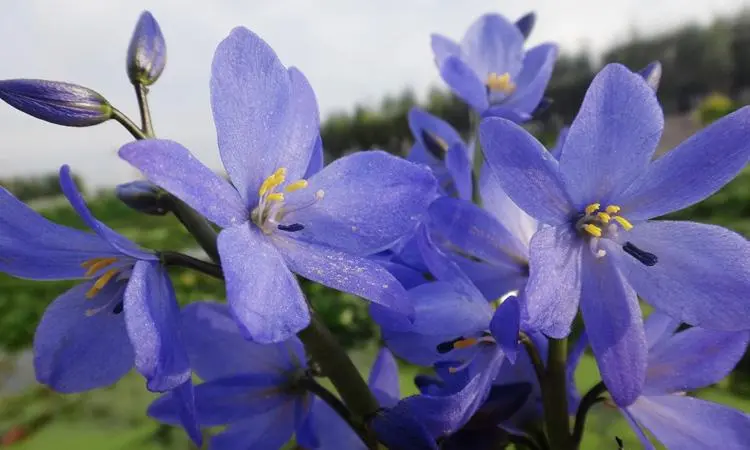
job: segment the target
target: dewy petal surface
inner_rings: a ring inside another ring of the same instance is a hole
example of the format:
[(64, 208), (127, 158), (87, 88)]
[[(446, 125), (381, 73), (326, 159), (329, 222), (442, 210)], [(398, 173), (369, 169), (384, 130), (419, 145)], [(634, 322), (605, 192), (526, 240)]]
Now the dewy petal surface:
[(573, 211), (561, 179), (557, 161), (549, 153), (537, 140), (521, 127), (510, 121), (500, 118), (490, 118), (482, 121), (480, 127), (480, 140), (487, 163), (506, 194), (527, 213), (541, 222), (556, 225), (568, 222)]
[(523, 51), (524, 37), (520, 30), (503, 16), (496, 14), (485, 14), (472, 24), (465, 34), (460, 44), (463, 58), (479, 77), (483, 77), (491, 73), (501, 74), (508, 73), (514, 79), (520, 70), (523, 59)]
[(268, 238), (259, 231), (245, 224), (223, 230), (218, 236), (218, 247), (226, 282), (227, 300), (232, 312), (246, 336), (259, 343), (274, 343), (286, 340), (307, 326), (310, 319), (309, 312), (302, 292), (294, 276), (287, 267), (282, 257)]
[(728, 331), (750, 329), (750, 303), (747, 296), (750, 291), (750, 243), (743, 237), (722, 227), (691, 222), (653, 221), (638, 224), (626, 235), (629, 242), (658, 256), (658, 264), (648, 267), (618, 249), (609, 253), (617, 259), (621, 272), (642, 298), (662, 312), (692, 325)]
[(660, 138), (664, 124), (662, 111), (654, 92), (641, 77), (620, 64), (609, 64), (596, 75), (587, 92), (580, 109), (569, 130), (560, 159), (560, 172), (571, 199), (579, 211), (589, 204), (597, 202), (610, 203), (638, 177), (645, 171)]

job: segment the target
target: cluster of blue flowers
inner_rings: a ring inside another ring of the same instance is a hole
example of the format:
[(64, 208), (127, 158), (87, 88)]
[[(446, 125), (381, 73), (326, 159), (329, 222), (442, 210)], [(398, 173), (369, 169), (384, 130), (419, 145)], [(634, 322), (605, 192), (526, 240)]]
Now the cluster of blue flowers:
[[(159, 26), (149, 13), (142, 15), (129, 46), (127, 72), (137, 92), (142, 117), (138, 126), (93, 90), (72, 84), (39, 80), (0, 80), (0, 98), (17, 109), (48, 122), (81, 128), (116, 119), (135, 136), (118, 154), (148, 178), (117, 187), (121, 200), (147, 214), (173, 213), (196, 238), (210, 260), (197, 259), (168, 249), (145, 250), (94, 218), (65, 166), (60, 169), (61, 190), (92, 233), (53, 224), (1, 188), (0, 193), (0, 271), (32, 280), (77, 279), (82, 282), (49, 304), (33, 340), (37, 380), (65, 394), (111, 385), (135, 367), (151, 391), (164, 393), (147, 411), (154, 419), (182, 426), (196, 443), (202, 442), (204, 427), (227, 426), (210, 439), (213, 449), (277, 449), (293, 438), (304, 449), (492, 449), (510, 446), (536, 450), (578, 449), (590, 407), (603, 400), (619, 409), (647, 449), (654, 438), (670, 449), (750, 448), (750, 415), (685, 394), (725, 378), (742, 356), (750, 339), (750, 245), (744, 237), (715, 225), (650, 219), (693, 205), (720, 189), (745, 167), (750, 156), (750, 109), (743, 108), (720, 120), (661, 157), (653, 159), (665, 122), (656, 94), (661, 69), (657, 62), (636, 73), (618, 63), (605, 66), (591, 83), (576, 118), (549, 151), (521, 126), (551, 102), (543, 96), (558, 53), (554, 43), (523, 50), (536, 18), (531, 13), (514, 23), (495, 13), (479, 17), (460, 42), (433, 34), (432, 47), (439, 72), (452, 91), (471, 107), (477, 126), (468, 142), (446, 122), (417, 108), (408, 117), (415, 144), (406, 159), (375, 150), (356, 152), (324, 165), (317, 100), (302, 72), (284, 66), (270, 46), (250, 30), (237, 27), (217, 46), (209, 88), (219, 150), (228, 179), (214, 173), (177, 142), (154, 138), (146, 94), (166, 66), (166, 48)], [(307, 303), (296, 275), (366, 299), (385, 341), (366, 383)], [(181, 265), (226, 281), (226, 303), (200, 302), (179, 308), (166, 267)], [(434, 368), (434, 375), (416, 377), (420, 394), (400, 399), (398, 367), (391, 352), (411, 363)], [(579, 359), (590, 346), (603, 379), (581, 398), (572, 379)], [(584, 328), (572, 339), (573, 322), (579, 314)], [(644, 322), (640, 300), (656, 310)], [(316, 380), (328, 377), (338, 396)]]

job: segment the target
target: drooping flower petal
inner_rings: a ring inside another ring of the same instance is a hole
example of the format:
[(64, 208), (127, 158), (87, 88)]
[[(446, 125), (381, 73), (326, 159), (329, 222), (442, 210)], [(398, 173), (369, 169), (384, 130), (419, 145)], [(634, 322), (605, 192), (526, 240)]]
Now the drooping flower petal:
[(610, 252), (617, 259), (620, 270), (639, 295), (659, 310), (675, 318), (692, 325), (728, 331), (750, 329), (750, 304), (747, 300), (747, 294), (750, 290), (750, 243), (743, 237), (722, 227), (690, 222), (652, 221), (637, 224), (627, 235), (628, 242), (657, 256), (659, 261), (653, 266), (646, 266), (620, 249)]
[(648, 353), (639, 304), (635, 292), (622, 278), (611, 258), (597, 258), (589, 252), (584, 252), (582, 267), (581, 309), (587, 335), (598, 364), (602, 378), (616, 404), (626, 406), (634, 402), (641, 392), (644, 384)]
[(260, 343), (273, 343), (283, 341), (291, 337), (308, 325), (310, 318), (309, 311), (302, 292), (294, 276), (287, 267), (282, 257), (271, 242), (259, 231), (245, 224), (222, 230), (218, 238), (218, 247), (226, 280), (227, 300), (235, 317), (241, 326), (241, 330), (251, 339)]
[(491, 169), (485, 163), (481, 170), (479, 181), (479, 186), (482, 202), (482, 207), (491, 214), (520, 242), (527, 248), (533, 234), (537, 231), (538, 223), (535, 219), (528, 215), (511, 200), (502, 188)]
[(653, 91), (641, 77), (620, 64), (609, 64), (596, 75), (587, 92), (579, 112), (571, 125), (560, 159), (560, 171), (571, 199), (580, 212), (588, 204), (599, 202), (606, 204), (612, 203), (623, 190), (646, 170), (661, 135), (664, 124), (662, 110)]
[(541, 222), (554, 225), (561, 224), (568, 221), (573, 210), (562, 183), (557, 162), (542, 145), (522, 128), (510, 121), (500, 118), (490, 118), (482, 121), (480, 128), (480, 139), (485, 157), (490, 168), (494, 173), (502, 188), (511, 199), (527, 213)]
[(234, 423), (223, 432), (214, 436), (211, 440), (211, 448), (217, 450), (263, 450), (281, 448), (290, 440), (294, 431), (294, 404), (290, 402), (280, 407), (269, 410), (263, 414)]
[(356, 255), (369, 255), (388, 248), (398, 240), (414, 231), (426, 212), (428, 202), (434, 198), (436, 191), (436, 181), (428, 169), (380, 151), (366, 151), (346, 156), (335, 161), (309, 180), (309, 187), (303, 191), (318, 192), (323, 190), (324, 196), (311, 206), (286, 214), (284, 221), (302, 224), (305, 228), (295, 233), (295, 238), (340, 249)]
[(512, 23), (502, 16), (497, 14), (485, 14), (473, 23), (465, 34), (460, 44), (463, 58), (474, 71), (480, 76), (485, 76), (491, 73), (501, 74), (508, 73), (512, 79), (520, 72), (523, 59), (523, 51), (524, 37), (520, 30)]
[(191, 376), (190, 363), (180, 336), (179, 325), (180, 314), (172, 285), (164, 268), (157, 262), (138, 261), (135, 265), (124, 294), (124, 315), (129, 337), (135, 351), (135, 364), (137, 369), (147, 380), (148, 390), (163, 392), (174, 388), (188, 381)]
[(448, 57), (453, 56), (460, 57), (461, 51), (460, 47), (456, 42), (449, 38), (439, 34), (431, 34), (431, 46), (433, 53), (435, 62), (438, 68), (439, 68)]
[(122, 147), (119, 152), (120, 157), (127, 161), (142, 172), (147, 178), (187, 203), (209, 219), (222, 227), (228, 227), (248, 220), (249, 212), (237, 191), (230, 183), (220, 177), (199, 161), (185, 148), (174, 141), (162, 140), (146, 140), (132, 142)]
[(734, 178), (747, 164), (750, 159), (750, 133), (746, 130), (750, 124), (750, 108), (743, 108), (713, 123), (649, 165), (647, 171), (617, 200), (623, 208), (623, 214), (630, 219), (639, 220), (647, 219), (685, 208), (704, 199), (718, 190)]
[(399, 377), (399, 372), (397, 362), (390, 351), (384, 347), (378, 353), (370, 373), (368, 380), (368, 385), (379, 403), (381, 407), (394, 407), (400, 398)]
[(439, 67), (441, 76), (455, 94), (477, 111), (484, 111), (489, 107), (489, 103), (485, 85), (477, 76), (473, 69), (457, 56), (448, 56)]
[(524, 56), (522, 68), (515, 81), (517, 87), (515, 92), (503, 103), (504, 107), (522, 112), (531, 115), (541, 102), (546, 88), (551, 77), (558, 51), (557, 45), (547, 43), (529, 49)]
[(117, 301), (116, 295), (122, 296), (122, 286), (112, 283), (104, 287), (93, 301), (86, 298), (85, 294), (91, 287), (93, 283), (82, 283), (58, 297), (46, 310), (37, 328), (34, 340), (34, 364), (37, 380), (59, 392), (68, 393), (80, 392), (110, 385), (116, 382), (133, 367), (134, 353), (130, 343), (122, 314), (115, 314), (110, 310), (103, 310), (97, 314), (92, 314), (87, 311), (105, 306)]

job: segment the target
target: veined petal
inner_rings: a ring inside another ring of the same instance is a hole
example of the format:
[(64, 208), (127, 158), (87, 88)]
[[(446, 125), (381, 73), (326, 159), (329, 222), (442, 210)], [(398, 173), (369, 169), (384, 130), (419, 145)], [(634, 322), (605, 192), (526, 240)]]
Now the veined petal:
[(570, 197), (579, 211), (587, 205), (596, 202), (610, 204), (619, 199), (618, 195), (646, 170), (662, 133), (664, 123), (662, 110), (654, 93), (642, 77), (619, 64), (609, 64), (599, 72), (590, 85), (578, 114), (571, 125), (560, 159), (560, 170)]
[(223, 432), (214, 436), (211, 440), (211, 448), (217, 450), (262, 450), (282, 448), (291, 438), (294, 432), (294, 402), (288, 402), (282, 406), (269, 410), (263, 414), (234, 423)]
[(511, 364), (515, 364), (519, 348), (519, 337), (521, 313), (519, 301), (516, 296), (511, 296), (501, 303), (496, 310), (490, 323), (489, 328), (497, 344), (503, 351)]
[(110, 385), (116, 382), (133, 367), (134, 353), (127, 334), (123, 316), (104, 309), (96, 315), (87, 312), (92, 309), (116, 303), (117, 297), (122, 295), (121, 287), (112, 283), (104, 287), (93, 301), (86, 298), (85, 294), (91, 287), (93, 283), (82, 283), (58, 297), (46, 310), (36, 330), (34, 341), (34, 364), (37, 380), (59, 392), (68, 393), (81, 392)]
[(537, 220), (528, 215), (511, 200), (502, 188), (500, 183), (486, 163), (485, 163), (482, 167), (479, 180), (479, 186), (482, 202), (482, 207), (491, 214), (525, 247), (527, 247), (533, 235), (537, 230), (539, 224)]
[(750, 108), (743, 108), (713, 123), (649, 165), (646, 171), (617, 201), (623, 208), (623, 214), (630, 219), (647, 219), (685, 208), (702, 200), (714, 193), (734, 178), (747, 164), (750, 159)]
[(429, 170), (424, 167), (393, 156), (381, 151), (363, 151), (338, 159), (309, 180), (309, 187), (303, 191), (317, 192), (323, 190), (324, 196), (311, 206), (285, 215), (283, 220), (304, 225), (304, 229), (296, 232), (294, 238), (325, 245), (357, 255), (369, 255), (388, 248), (397, 241), (415, 230), (424, 217), (429, 202), (436, 194), (436, 182)]
[(545, 90), (550, 80), (558, 53), (558, 48), (557, 44), (546, 43), (532, 48), (525, 53), (522, 68), (515, 81), (516, 85), (516, 90), (502, 105), (507, 108), (517, 110), (530, 116), (540, 103), (544, 95)]
[(361, 450), (367, 450), (366, 446), (358, 436), (344, 420), (325, 402), (315, 397), (313, 402), (311, 414), (313, 427), (317, 432), (319, 443), (317, 450), (338, 450), (342, 449)]
[(680, 325), (680, 321), (658, 311), (653, 311), (644, 322), (644, 326), (647, 342), (650, 349), (663, 341), (668, 340)]
[(381, 407), (394, 407), (400, 398), (399, 377), (399, 371), (397, 363), (391, 352), (385, 347), (379, 351), (371, 369), (368, 381), (368, 385), (379, 403)]
[(320, 445), (319, 434), (315, 428), (313, 421), (312, 411), (312, 407), (315, 397), (308, 393), (295, 401), (295, 440), (298, 446), (303, 448), (318, 449)]
[(463, 58), (480, 77), (493, 73), (500, 75), (508, 72), (513, 79), (519, 73), (522, 64), (524, 37), (520, 30), (503, 16), (496, 14), (485, 14), (473, 23), (467, 31), (460, 44)]
[(314, 141), (307, 169), (303, 178), (307, 179), (311, 177), (320, 171), (324, 166), (324, 153), (323, 149), (322, 140), (319, 135)]
[(461, 53), (460, 47), (456, 42), (449, 38), (439, 34), (431, 34), (431, 46), (433, 53), (435, 62), (438, 68), (439, 68), (446, 59), (451, 56), (455, 56), (460, 57)]
[(581, 307), (587, 335), (598, 364), (602, 378), (616, 404), (623, 407), (632, 404), (641, 393), (644, 384), (648, 353), (639, 304), (634, 290), (625, 282), (610, 258), (597, 258), (590, 252), (583, 252), (582, 274)]
[(747, 448), (747, 444), (750, 440), (750, 416), (740, 411), (721, 405), (687, 396), (666, 395), (642, 397), (634, 404), (628, 407), (628, 411), (666, 447), (672, 449), (700, 449), (721, 448), (725, 450), (742, 450)]
[(654, 347), (649, 352), (649, 360), (646, 376), (646, 391), (655, 395), (676, 392), (690, 391), (719, 382), (731, 372), (744, 354), (750, 339), (750, 331), (731, 332), (710, 330), (695, 327), (678, 333)]
[(450, 147), (447, 152), (445, 161), (446, 167), (451, 175), (459, 198), (467, 200), (471, 200), (473, 192), (472, 175), (472, 166), (465, 147), (461, 142)]
[(205, 380), (227, 377), (237, 374), (280, 374), (303, 367), (306, 360), (301, 342), (295, 337), (277, 344), (261, 344), (249, 341), (243, 338), (227, 304), (208, 302), (200, 302), (187, 305), (182, 311), (182, 335), (193, 368), (198, 376)]
[(405, 315), (413, 314), (413, 308), (409, 301), (406, 291), (390, 272), (374, 261), (361, 257), (352, 255), (321, 245), (317, 245), (285, 237), (274, 237), (273, 241), (289, 268), (294, 272), (304, 277), (341, 291), (354, 294)]
[(489, 106), (489, 102), (485, 84), (478, 77), (474, 70), (457, 56), (448, 56), (439, 67), (441, 76), (455, 94), (462, 99), (477, 111), (482, 112), (486, 110)]
[(490, 118), (482, 121), (480, 128), (480, 139), (485, 157), (489, 166), (502, 188), (513, 201), (528, 214), (543, 223), (556, 225), (568, 222), (573, 210), (561, 180), (557, 162), (538, 141), (521, 127), (507, 120), (500, 118)]
[(251, 339), (261, 344), (281, 342), (288, 339), (307, 326), (310, 319), (309, 311), (302, 292), (294, 276), (287, 267), (285, 261), (268, 238), (246, 223), (222, 231), (218, 238), (218, 246), (226, 281), (227, 301), (244, 334)]
[(406, 402), (401, 402), (395, 407), (379, 414), (372, 420), (372, 426), (380, 442), (384, 443), (390, 450), (439, 450), (434, 439), (424, 425), (418, 419), (415, 415), (410, 404)]
[(743, 237), (722, 227), (691, 222), (653, 221), (637, 224), (627, 235), (628, 241), (639, 248), (658, 256), (658, 262), (653, 266), (646, 266), (619, 249), (609, 252), (617, 259), (620, 270), (639, 295), (657, 309), (677, 319), (695, 326), (728, 331), (750, 329), (750, 304), (747, 300), (747, 294), (750, 290), (750, 243)]
[(228, 227), (248, 220), (249, 212), (237, 191), (229, 182), (220, 177), (199, 161), (184, 147), (175, 142), (166, 140), (145, 140), (128, 143), (120, 149), (119, 155), (142, 172), (147, 178), (187, 203), (209, 219), (222, 227)]
[(446, 146), (446, 150), (456, 144), (463, 144), (463, 140), (458, 132), (447, 122), (417, 107), (413, 107), (409, 112), (407, 117), (410, 130), (415, 141), (419, 143), (424, 147), (426, 146), (423, 133), (429, 133), (432, 137), (442, 139)]
[(191, 374), (190, 363), (180, 335), (179, 326), (179, 309), (171, 282), (166, 271), (159, 262), (138, 261), (135, 265), (124, 294), (124, 312), (126, 325), (135, 353), (135, 364), (137, 369), (147, 380), (148, 389), (152, 391), (163, 392), (174, 388), (190, 380)]
[(534, 330), (540, 331), (553, 338), (563, 338), (569, 334), (571, 325), (577, 311), (582, 292), (582, 280), (583, 276), (582, 259), (583, 246), (578, 237), (565, 226), (559, 227), (544, 227), (535, 234), (530, 243), (530, 271), (525, 293), (528, 325)]
[(203, 436), (199, 427), (195, 402), (193, 381), (189, 380), (178, 386), (171, 391), (175, 398), (177, 405), (177, 414), (180, 423), (196, 446), (202, 446), (203, 440)]

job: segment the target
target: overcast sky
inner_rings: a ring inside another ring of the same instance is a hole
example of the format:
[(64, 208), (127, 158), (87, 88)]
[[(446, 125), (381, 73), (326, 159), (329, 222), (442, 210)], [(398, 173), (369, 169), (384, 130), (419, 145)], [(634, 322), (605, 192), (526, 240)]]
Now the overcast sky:
[[(271, 44), (285, 64), (297, 66), (306, 74), (316, 92), (323, 116), (362, 102), (375, 103), (387, 93), (397, 93), (409, 85), (421, 96), (432, 85), (441, 85), (429, 46), (429, 33), (438, 32), (458, 39), (476, 17), (490, 10), (514, 19), (532, 9), (539, 15), (530, 42), (556, 41), (568, 52), (586, 47), (596, 53), (636, 32), (647, 35), (684, 22), (708, 23), (715, 15), (731, 13), (750, 3), (746, 0), (547, 0), (519, 2), (472, 0), (216, 0), (203, 2), (180, 0), (63, 0), (5, 0), (0, 18), (0, 78), (40, 78), (73, 82), (95, 89), (107, 97), (115, 106), (136, 118), (136, 103), (124, 70), (124, 57), (131, 32), (141, 11), (148, 8), (159, 21), (167, 41), (168, 63), (164, 74), (152, 90), (151, 103), (157, 135), (182, 142), (211, 167), (220, 168), (209, 104), (208, 84), (211, 58), (216, 45), (236, 25), (245, 25)], [(39, 122), (0, 102), (0, 177), (53, 171), (66, 162), (90, 184), (111, 184), (134, 178), (134, 171), (115, 157), (116, 149), (130, 137), (116, 122), (85, 129), (59, 127)]]

